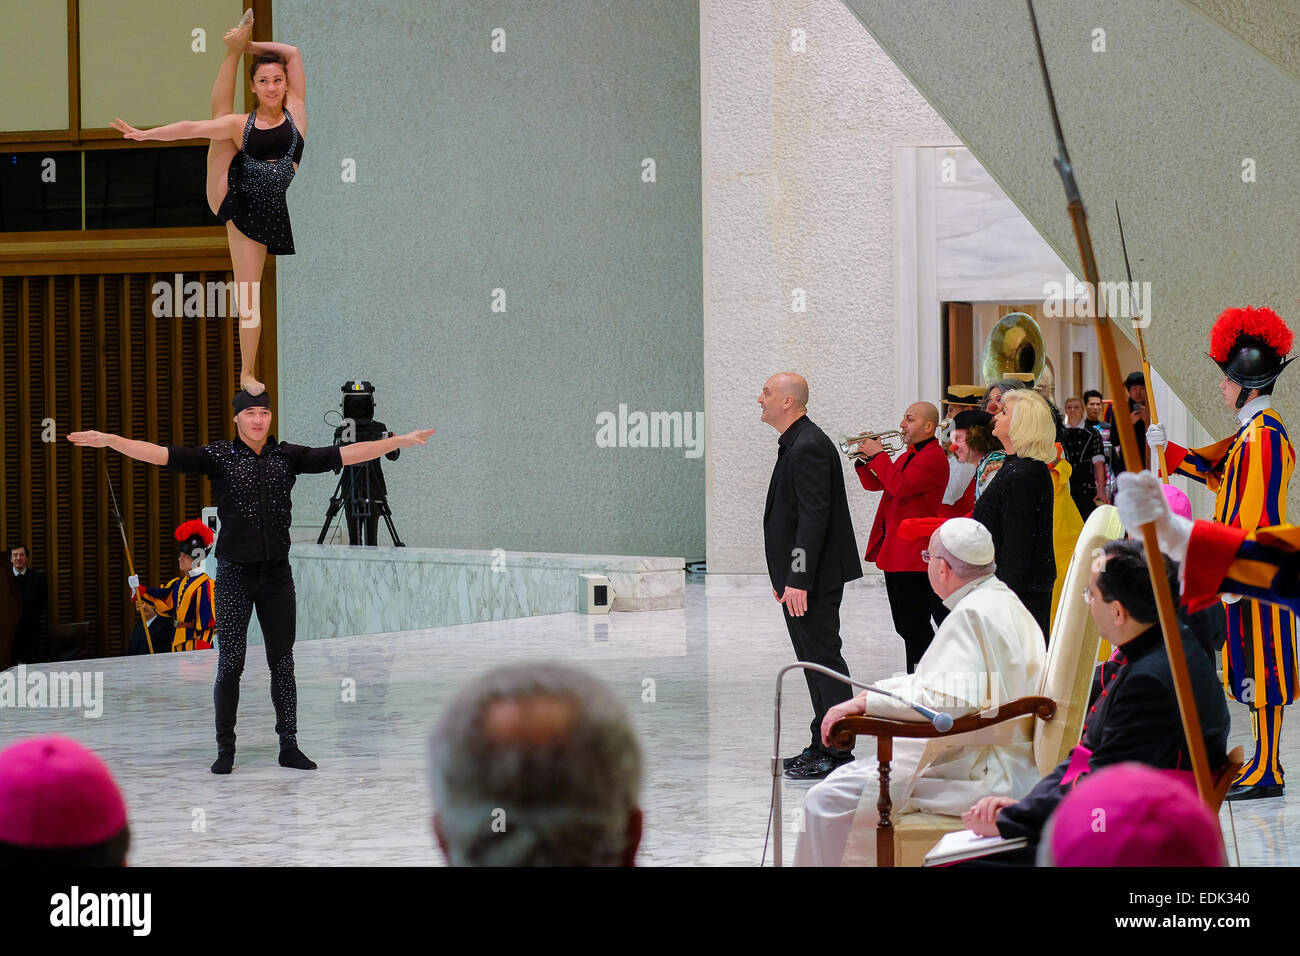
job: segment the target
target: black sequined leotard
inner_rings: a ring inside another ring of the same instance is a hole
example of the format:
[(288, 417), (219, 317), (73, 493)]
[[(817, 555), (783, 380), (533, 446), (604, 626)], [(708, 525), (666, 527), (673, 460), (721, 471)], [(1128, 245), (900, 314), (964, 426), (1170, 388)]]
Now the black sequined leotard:
[(243, 235), (266, 246), (269, 253), (275, 255), (290, 255), (295, 253), (286, 200), (287, 189), (295, 174), (293, 163), (301, 160), (304, 143), (287, 108), (284, 122), (268, 131), (255, 128), (256, 112), (250, 113), (245, 128), (240, 152), (233, 157), (228, 172), (228, 191), (217, 215), (222, 222), (231, 221)]

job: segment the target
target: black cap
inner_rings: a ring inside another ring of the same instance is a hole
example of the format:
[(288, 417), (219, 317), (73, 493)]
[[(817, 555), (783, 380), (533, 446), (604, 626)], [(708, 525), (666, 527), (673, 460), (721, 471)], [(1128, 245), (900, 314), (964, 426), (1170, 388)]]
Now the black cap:
[(231, 403), (236, 414), (251, 407), (262, 407), (270, 409), (271, 405), (269, 394), (264, 391), (260, 394), (255, 396), (244, 390), (236, 391)]
[(971, 427), (981, 426), (990, 427), (994, 417), (985, 411), (977, 409), (965, 409), (953, 417), (953, 428), (965, 430)]

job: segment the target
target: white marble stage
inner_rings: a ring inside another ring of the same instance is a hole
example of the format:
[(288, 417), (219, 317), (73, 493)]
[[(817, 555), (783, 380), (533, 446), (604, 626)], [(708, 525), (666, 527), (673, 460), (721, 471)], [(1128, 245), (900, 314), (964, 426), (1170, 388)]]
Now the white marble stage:
[[(639, 860), (644, 865), (756, 865), (761, 856), (770, 795), (769, 761), (773, 675), (792, 658), (788, 637), (764, 579), (710, 576), (708, 588), (691, 575), (684, 608), (596, 617), (573, 613), (305, 642), (296, 647), (301, 747), (321, 768), (309, 773), (279, 768), (264, 658), (252, 649), (244, 675), (236, 769), (228, 778), (211, 775), (213, 651), (75, 663), (103, 674), (103, 714), (86, 718), (80, 709), (0, 710), (0, 746), (32, 734), (58, 732), (79, 739), (103, 755), (125, 791), (133, 834), (130, 863), (139, 865), (441, 865), (432, 837), (425, 745), (442, 706), (466, 679), (496, 664), (550, 658), (578, 663), (608, 681), (632, 715), (643, 745), (645, 833)], [(1222, 817), (1233, 861), (1233, 825), (1243, 865), (1300, 864), (1300, 783), (1297, 779), (1285, 798), (1242, 804)], [(891, 630), (882, 580), (871, 577), (846, 589), (843, 609), (844, 650), (853, 674), (885, 676), (903, 664), (901, 643)], [(788, 678), (782, 703), (787, 755), (801, 749), (810, 713), (802, 679)], [(788, 825), (811, 783), (784, 782), (786, 861), (791, 858), (795, 837)], [(1232, 703), (1233, 741), (1251, 747), (1246, 708)], [(1300, 768), (1300, 732), (1284, 732), (1284, 764)]]
[[(682, 608), (685, 575), (683, 558), (592, 555), (383, 547), (358, 547), (300, 542), (293, 542), (290, 554), (298, 600), (298, 641), (422, 629), (576, 611), (580, 574), (595, 573), (607, 576), (614, 593), (613, 612)], [(263, 643), (255, 617), (249, 627), (250, 644)]]

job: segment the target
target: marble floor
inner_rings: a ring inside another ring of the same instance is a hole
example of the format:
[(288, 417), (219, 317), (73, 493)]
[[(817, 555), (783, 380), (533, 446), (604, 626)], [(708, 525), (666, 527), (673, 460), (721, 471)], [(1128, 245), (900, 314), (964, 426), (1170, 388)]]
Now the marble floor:
[[(103, 714), (95, 719), (76, 709), (0, 709), (0, 745), (31, 734), (57, 732), (82, 740), (105, 758), (126, 793), (133, 833), (130, 862), (135, 865), (422, 865), (443, 863), (431, 837), (425, 743), (441, 707), (466, 679), (499, 662), (558, 659), (581, 664), (607, 681), (631, 711), (645, 750), (643, 865), (757, 865), (763, 852), (771, 789), (769, 773), (774, 675), (791, 657), (788, 638), (770, 591), (757, 579), (688, 576), (686, 608), (595, 616), (567, 614), (396, 633), (300, 642), (297, 647), (300, 745), (321, 767), (314, 774), (279, 769), (264, 659), (250, 647), (239, 714), (240, 749), (234, 774), (221, 778), (207, 771), (214, 754), (211, 695), (216, 652), (75, 662), (79, 670), (103, 672)], [(1283, 798), (1240, 805), (1222, 815), (1233, 863), (1233, 830), (1242, 865), (1288, 865), (1300, 858), (1300, 788)], [(846, 591), (843, 607), (845, 654), (854, 675), (885, 676), (902, 666), (901, 644), (891, 629), (883, 584), (870, 579)], [(783, 752), (801, 749), (810, 714), (803, 679), (788, 674), (783, 701)], [(789, 822), (810, 784), (784, 781), (784, 816)], [(1232, 742), (1251, 746), (1247, 711), (1234, 703)], [(1284, 763), (1300, 767), (1300, 732), (1284, 734)], [(794, 833), (787, 824), (783, 841), (788, 864), (793, 852)]]

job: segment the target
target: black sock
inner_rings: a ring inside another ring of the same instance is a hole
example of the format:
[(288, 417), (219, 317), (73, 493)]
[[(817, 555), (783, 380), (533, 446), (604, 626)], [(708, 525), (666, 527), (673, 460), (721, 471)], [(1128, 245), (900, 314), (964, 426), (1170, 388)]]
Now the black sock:
[(279, 764), (283, 767), (304, 770), (317, 770), (317, 764), (309, 759), (295, 746), (281, 751), (279, 757)]
[(211, 767), (211, 772), (215, 774), (229, 774), (233, 771), (234, 753), (229, 751), (220, 751), (216, 760)]

